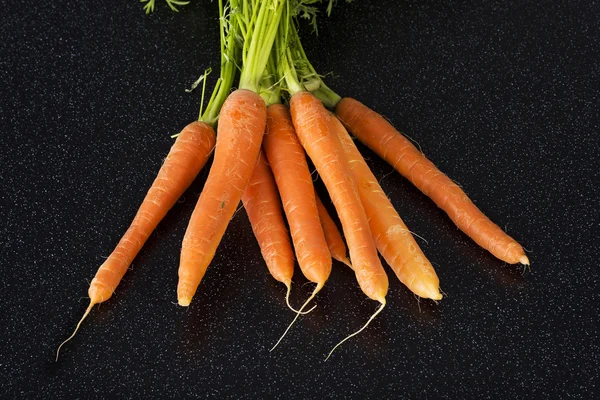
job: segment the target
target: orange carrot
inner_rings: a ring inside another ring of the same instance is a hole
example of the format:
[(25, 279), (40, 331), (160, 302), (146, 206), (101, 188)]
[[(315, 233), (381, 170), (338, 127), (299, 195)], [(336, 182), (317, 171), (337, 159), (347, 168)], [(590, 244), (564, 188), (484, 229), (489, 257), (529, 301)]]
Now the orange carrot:
[(335, 223), (331, 217), (317, 194), (315, 193), (320, 220), (331, 255), (335, 259), (345, 264), (351, 268), (353, 268), (347, 257), (347, 249), (344, 241)]
[(467, 196), (464, 191), (444, 174), (386, 120), (380, 115), (356, 100), (349, 98), (344, 98), (336, 105), (336, 112), (343, 122), (357, 138), (389, 163), (398, 171), (446, 212), (455, 224), (478, 244), (500, 259), (510, 264), (519, 263), (528, 265), (529, 261), (521, 245), (503, 231), (479, 210)]
[(313, 183), (306, 160), (304, 151), (295, 133), (289, 112), (283, 104), (273, 104), (267, 108), (267, 131), (264, 138), (263, 146), (270, 166), (273, 172), (282, 201), (290, 229), (297, 259), (303, 273), (308, 280), (317, 283), (318, 287), (323, 287), (331, 272), (331, 257), (320, 221), (314, 193)]
[(439, 280), (432, 265), (423, 253), (397, 212), (384, 192), (351, 138), (342, 124), (337, 118), (332, 117), (332, 126), (342, 144), (362, 202), (369, 220), (371, 231), (379, 251), (402, 283), (418, 296), (439, 300), (442, 296), (439, 291)]
[(336, 136), (332, 135), (329, 128), (329, 114), (318, 99), (308, 92), (298, 92), (292, 96), (290, 103), (293, 123), (300, 141), (314, 164), (330, 195), (340, 219), (350, 252), (350, 256), (359, 285), (365, 294), (372, 299), (384, 303), (388, 288), (388, 280), (378, 256), (374, 241), (371, 235), (366, 215), (361, 203), (340, 143)]
[(79, 322), (73, 334), (61, 344), (57, 351), (57, 359), (61, 347), (76, 334), (82, 322), (89, 313), (94, 305), (102, 302), (110, 298), (130, 265), (150, 235), (167, 213), (190, 185), (206, 162), (215, 144), (215, 133), (211, 126), (203, 122), (195, 121), (185, 127), (177, 137), (155, 179), (136, 214), (129, 228), (119, 242), (115, 249), (100, 267), (90, 285), (88, 292), (90, 303), (83, 317)]
[(316, 97), (308, 92), (299, 91), (292, 95), (290, 104), (293, 123), (300, 141), (314, 164), (330, 195), (342, 224), (344, 235), (346, 237), (355, 274), (362, 291), (370, 298), (379, 302), (380, 306), (363, 327), (345, 338), (332, 349), (327, 358), (344, 342), (363, 331), (378, 314), (382, 311), (386, 304), (386, 296), (389, 284), (387, 276), (380, 262), (364, 209), (362, 205), (339, 139), (330, 131), (330, 117), (327, 111)]
[(305, 277), (316, 284), (312, 293), (299, 309), (296, 316), (270, 351), (277, 347), (304, 309), (323, 287), (330, 274), (332, 265), (331, 257), (322, 227), (320, 222), (313, 184), (304, 151), (296, 135), (288, 109), (283, 104), (273, 104), (267, 108), (267, 131), (264, 138), (263, 146), (276, 181), (279, 190), (291, 233), (297, 260)]
[(266, 122), (266, 106), (264, 100), (254, 92), (246, 89), (238, 89), (230, 94), (221, 109), (219, 120), (214, 158), (206, 183), (193, 212), (183, 240), (178, 274), (179, 278), (177, 292), (179, 304), (183, 306), (189, 305), (210, 263), (250, 179), (258, 157)]
[(285, 285), (287, 289), (286, 300), (289, 307), (289, 294), (291, 290), (291, 281), (294, 270), (294, 257), (292, 247), (281, 209), (281, 200), (270, 167), (266, 162), (265, 155), (261, 152), (249, 182), (242, 196), (242, 200), (256, 238), (259, 244), (263, 258), (272, 276)]

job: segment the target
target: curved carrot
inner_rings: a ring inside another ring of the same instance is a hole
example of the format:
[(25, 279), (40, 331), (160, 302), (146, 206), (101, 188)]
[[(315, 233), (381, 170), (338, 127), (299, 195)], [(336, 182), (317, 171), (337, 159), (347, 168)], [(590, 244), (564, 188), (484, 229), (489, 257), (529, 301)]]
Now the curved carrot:
[(229, 223), (238, 205), (256, 164), (266, 123), (266, 105), (262, 98), (251, 90), (239, 89), (230, 94), (221, 109), (219, 120), (214, 158), (207, 180), (189, 222), (182, 244), (177, 292), (179, 304), (183, 306), (189, 305), (211, 261)]
[(342, 124), (336, 117), (332, 117), (332, 126), (342, 144), (362, 202), (369, 220), (371, 231), (379, 251), (400, 280), (404, 284), (414, 293), (421, 297), (437, 300), (442, 298), (439, 289), (439, 280), (432, 265), (423, 253), (397, 212), (384, 192), (351, 138)]
[(366, 215), (361, 203), (340, 143), (336, 136), (331, 134), (329, 124), (329, 114), (320, 101), (312, 94), (303, 91), (293, 94), (290, 104), (293, 123), (300, 141), (314, 164), (330, 195), (340, 219), (348, 245), (352, 262), (357, 279), (362, 291), (370, 298), (384, 304), (388, 288), (388, 279), (379, 259), (374, 241), (371, 235)]
[(335, 259), (343, 263), (349, 267), (353, 268), (347, 257), (347, 249), (344, 241), (335, 223), (317, 194), (315, 193), (320, 220), (331, 255)]
[(289, 303), (289, 296), (291, 289), (291, 281), (294, 270), (294, 257), (290, 238), (284, 220), (281, 208), (281, 201), (273, 175), (263, 153), (261, 152), (249, 182), (242, 196), (242, 201), (252, 227), (255, 236), (259, 244), (263, 258), (272, 276), (287, 287), (286, 301), (289, 307), (293, 310)]
[(529, 261), (521, 245), (503, 231), (479, 210), (467, 196), (464, 191), (444, 174), (430, 161), (407, 139), (379, 114), (370, 109), (358, 101), (351, 98), (344, 98), (336, 105), (336, 112), (343, 122), (357, 138), (389, 163), (398, 171), (446, 212), (455, 224), (478, 244), (498, 258), (508, 263), (520, 263), (528, 265)]
[(113, 251), (100, 267), (90, 285), (88, 292), (90, 303), (83, 317), (79, 322), (74, 332), (66, 341), (62, 343), (57, 351), (57, 360), (61, 346), (74, 336), (82, 322), (89, 313), (94, 305), (105, 301), (110, 298), (130, 265), (148, 238), (160, 222), (189, 186), (205, 164), (215, 144), (215, 132), (211, 126), (203, 122), (195, 121), (185, 127), (177, 137), (155, 179), (136, 214), (130, 226)]

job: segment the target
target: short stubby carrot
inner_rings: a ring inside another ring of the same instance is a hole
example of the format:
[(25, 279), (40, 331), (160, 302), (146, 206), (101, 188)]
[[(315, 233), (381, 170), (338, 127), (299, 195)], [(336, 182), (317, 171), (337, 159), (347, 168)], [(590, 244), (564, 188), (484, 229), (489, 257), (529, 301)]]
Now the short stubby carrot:
[(90, 303), (83, 317), (79, 322), (74, 332), (61, 346), (73, 337), (94, 305), (105, 301), (111, 297), (132, 262), (156, 227), (193, 181), (207, 161), (215, 145), (215, 133), (213, 128), (204, 122), (194, 121), (186, 126), (178, 135), (156, 177), (137, 212), (130, 226), (113, 251), (100, 267), (92, 281), (88, 290)]
[(242, 196), (242, 201), (252, 227), (255, 236), (259, 244), (263, 258), (272, 276), (277, 280), (285, 285), (289, 290), (294, 270), (294, 257), (290, 239), (283, 216), (280, 197), (270, 167), (266, 162), (265, 155), (261, 152), (250, 180)]
[(347, 249), (344, 241), (335, 223), (316, 192), (315, 195), (320, 219), (328, 246), (332, 257), (348, 266), (348, 267), (353, 268), (347, 257)]
[(264, 100), (254, 92), (246, 89), (238, 89), (230, 94), (221, 109), (219, 120), (214, 158), (207, 180), (189, 222), (182, 244), (177, 292), (179, 304), (183, 306), (189, 305), (212, 259), (230, 221), (238, 205), (256, 164), (266, 124), (266, 106)]
[(406, 138), (400, 133), (384, 118), (358, 101), (351, 98), (344, 98), (336, 105), (336, 112), (352, 134), (391, 165), (446, 212), (455, 224), (478, 244), (500, 259), (510, 264), (519, 263), (528, 265), (529, 261), (521, 245), (503, 231), (479, 210), (459, 186), (444, 174), (429, 160)]
[(372, 237), (365, 212), (361, 203), (340, 143), (337, 137), (330, 133), (330, 116), (319, 100), (311, 93), (299, 91), (291, 97), (290, 105), (293, 123), (300, 141), (316, 168), (329, 193), (342, 224), (343, 232), (349, 248), (350, 256), (357, 280), (363, 292), (370, 298), (385, 304), (385, 298), (388, 288), (388, 279), (379, 259), (374, 241)]
[(280, 194), (291, 233), (297, 260), (302, 271), (307, 279), (317, 284), (319, 288), (323, 286), (330, 275), (332, 262), (331, 257), (320, 221), (317, 205), (314, 195), (314, 188), (304, 151), (296, 135), (288, 109), (283, 104), (273, 104), (267, 108), (267, 130), (263, 142), (263, 146)]
[(442, 298), (439, 289), (439, 279), (433, 267), (418, 245), (410, 232), (384, 192), (351, 138), (342, 124), (336, 117), (332, 117), (332, 126), (341, 142), (368, 218), (371, 231), (379, 251), (400, 280), (404, 284), (414, 293), (421, 297), (437, 300)]

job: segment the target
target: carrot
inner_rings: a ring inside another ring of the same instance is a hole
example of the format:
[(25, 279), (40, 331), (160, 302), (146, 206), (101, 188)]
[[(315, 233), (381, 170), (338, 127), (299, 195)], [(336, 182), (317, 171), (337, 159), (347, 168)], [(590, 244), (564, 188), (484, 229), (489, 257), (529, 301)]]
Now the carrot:
[(305, 277), (317, 285), (309, 297), (300, 308), (296, 316), (271, 350), (278, 345), (294, 323), (302, 311), (324, 286), (331, 272), (332, 260), (319, 217), (313, 183), (303, 149), (296, 135), (288, 109), (283, 104), (273, 104), (267, 108), (267, 131), (264, 138), (263, 146), (276, 181), (279, 190), (292, 237), (297, 260)]
[(347, 265), (348, 267), (353, 268), (347, 257), (347, 249), (344, 241), (335, 223), (317, 194), (315, 193), (320, 220), (331, 255), (335, 259)]
[(264, 154), (261, 152), (249, 182), (242, 196), (242, 201), (252, 227), (255, 236), (259, 244), (263, 258), (272, 276), (287, 287), (286, 302), (289, 308), (295, 311), (288, 302), (291, 289), (291, 281), (294, 270), (294, 257), (292, 247), (281, 209), (281, 200), (270, 168), (266, 161)]
[(529, 261), (521, 245), (505, 233), (476, 207), (463, 190), (444, 174), (429, 160), (407, 139), (379, 114), (373, 111), (358, 101), (351, 98), (344, 98), (336, 105), (336, 112), (349, 129), (357, 138), (389, 163), (398, 171), (446, 212), (455, 224), (478, 244), (498, 258), (510, 264), (519, 263), (528, 265)]
[(263, 146), (275, 178), (282, 201), (290, 229), (297, 259), (300, 267), (307, 279), (322, 287), (329, 276), (331, 271), (331, 257), (320, 221), (317, 205), (315, 198), (313, 183), (303, 149), (295, 133), (291, 118), (286, 106), (279, 104), (273, 104), (267, 108), (267, 123), (268, 129), (264, 138)]
[[(286, 2), (273, 0), (267, 0), (253, 4), (231, 0), (229, 17), (232, 21), (227, 30), (229, 34), (227, 44), (232, 43), (234, 49), (237, 40), (241, 37), (244, 41), (239, 58), (223, 54), (224, 29), (221, 22), (222, 52), (221, 60), (233, 65), (236, 61), (243, 60), (243, 65), (239, 80), (239, 88), (230, 94), (225, 101), (220, 111), (214, 160), (206, 183), (191, 217), (183, 240), (178, 274), (179, 278), (177, 290), (178, 304), (188, 307), (211, 261), (249, 181), (257, 161), (266, 124), (266, 103), (257, 93), (260, 87), (260, 82), (267, 64), (281, 15)], [(219, 4), (222, 17), (223, 12), (222, 0)]]
[(179, 280), (177, 289), (178, 301), (181, 306), (189, 305), (211, 261), (229, 223), (238, 205), (256, 164), (265, 127), (266, 115), (266, 107), (264, 101), (254, 92), (243, 89), (238, 89), (229, 95), (222, 107), (219, 120), (214, 158), (207, 180), (188, 224), (182, 244), (179, 271)]
[(344, 149), (353, 176), (358, 188), (359, 194), (369, 220), (369, 225), (379, 251), (395, 273), (400, 281), (404, 284), (414, 293), (422, 297), (437, 300), (442, 298), (439, 289), (439, 280), (432, 265), (423, 253), (381, 187), (343, 125), (336, 117), (332, 117), (332, 126)]
[(75, 335), (83, 321), (90, 312), (93, 306), (110, 298), (130, 265), (156, 227), (192, 182), (206, 162), (215, 144), (215, 134), (213, 128), (208, 124), (198, 121), (194, 121), (185, 127), (177, 137), (155, 179), (137, 212), (130, 226), (114, 250), (99, 268), (89, 287), (88, 293), (90, 300), (88, 307), (72, 335), (61, 344), (57, 350), (56, 359), (58, 359), (60, 348)]
[(293, 123), (300, 141), (314, 164), (329, 193), (341, 221), (344, 234), (347, 240), (351, 258), (357, 280), (363, 292), (372, 299), (380, 302), (381, 306), (361, 329), (347, 337), (335, 346), (329, 354), (328, 358), (339, 345), (364, 330), (370, 323), (385, 307), (388, 287), (388, 279), (379, 259), (374, 241), (371, 235), (366, 215), (361, 203), (339, 140), (330, 131), (330, 125), (328, 113), (319, 100), (308, 92), (297, 92), (292, 96), (290, 104)]

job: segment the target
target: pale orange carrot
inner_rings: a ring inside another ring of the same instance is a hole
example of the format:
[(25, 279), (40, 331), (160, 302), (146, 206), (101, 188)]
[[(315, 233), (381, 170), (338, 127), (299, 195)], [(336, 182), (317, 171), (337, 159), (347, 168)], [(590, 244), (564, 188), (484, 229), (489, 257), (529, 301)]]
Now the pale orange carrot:
[(383, 117), (356, 100), (349, 98), (344, 98), (336, 105), (336, 112), (352, 134), (391, 165), (446, 212), (455, 224), (478, 244), (498, 258), (508, 263), (520, 263), (528, 265), (529, 261), (521, 245), (504, 232), (478, 209), (459, 186), (444, 174), (429, 160), (406, 138), (401, 134)]
[(342, 124), (336, 117), (332, 117), (332, 127), (341, 142), (362, 202), (369, 220), (369, 225), (379, 251), (400, 280), (404, 284), (414, 293), (421, 297), (437, 300), (442, 298), (439, 289), (439, 280), (432, 265), (422, 251), (419, 246), (384, 192), (351, 138)]
[(194, 121), (188, 125), (180, 132), (128, 229), (114, 250), (99, 268), (89, 287), (88, 293), (90, 300), (88, 308), (71, 336), (61, 344), (57, 351), (57, 360), (61, 346), (73, 337), (94, 305), (103, 302), (110, 298), (130, 265), (148, 238), (160, 222), (189, 186), (205, 164), (215, 145), (215, 133), (213, 128), (204, 122)]
[(256, 164), (266, 123), (266, 106), (264, 100), (254, 92), (246, 89), (238, 89), (230, 94), (221, 109), (219, 120), (214, 158), (207, 180), (191, 217), (183, 240), (178, 274), (179, 278), (177, 292), (179, 304), (183, 306), (189, 305), (211, 261), (229, 223), (238, 205)]
[(337, 137), (330, 132), (329, 123), (329, 114), (320, 101), (310, 93), (299, 91), (292, 96), (290, 104), (293, 123), (300, 141), (316, 168), (330, 195), (341, 222), (344, 234), (349, 248), (350, 256), (358, 282), (363, 292), (370, 298), (384, 304), (388, 288), (388, 279), (379, 259), (374, 241), (371, 235), (366, 215), (360, 200), (340, 143)]
[(347, 249), (344, 241), (335, 223), (316, 192), (315, 193), (315, 198), (316, 198), (319, 215), (320, 220), (331, 255), (335, 259), (345, 264), (351, 268), (353, 268), (347, 257)]
[(242, 196), (242, 201), (261, 251), (264, 260), (272, 276), (277, 280), (285, 285), (287, 289), (286, 300), (289, 307), (289, 295), (291, 288), (291, 281), (294, 270), (294, 257), (290, 238), (285, 224), (281, 207), (281, 201), (273, 175), (263, 153), (261, 152), (249, 182)]

